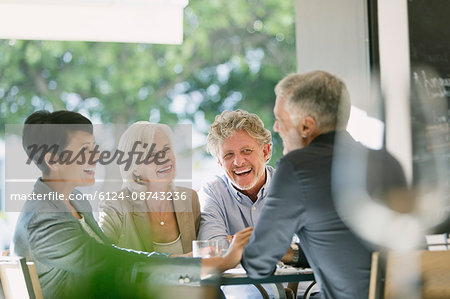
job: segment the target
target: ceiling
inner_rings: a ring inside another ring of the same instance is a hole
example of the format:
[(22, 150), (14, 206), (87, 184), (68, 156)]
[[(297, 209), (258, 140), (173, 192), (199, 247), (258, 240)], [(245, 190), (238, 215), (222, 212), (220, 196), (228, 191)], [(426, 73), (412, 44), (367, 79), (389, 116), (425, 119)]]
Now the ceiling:
[(181, 44), (183, 40), (183, 9), (188, 4), (188, 0), (56, 0), (0, 0), (0, 11), (2, 15), (0, 19), (0, 39), (58, 40), (67, 41), (90, 41), (172, 44)]

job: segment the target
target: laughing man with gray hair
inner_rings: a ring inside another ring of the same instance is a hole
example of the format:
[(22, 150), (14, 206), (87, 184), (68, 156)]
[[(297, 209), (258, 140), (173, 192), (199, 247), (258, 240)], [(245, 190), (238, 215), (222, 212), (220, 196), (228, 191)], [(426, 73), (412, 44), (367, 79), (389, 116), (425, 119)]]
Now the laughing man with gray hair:
[(198, 239), (204, 240), (211, 239), (224, 239), (247, 227), (255, 225), (264, 202), (274, 169), (270, 166), (264, 164), (270, 160), (272, 147), (271, 132), (264, 128), (263, 122), (257, 115), (242, 110), (230, 111), (225, 111), (217, 115), (207, 138), (207, 149), (217, 160), (219, 164), (224, 170), (225, 174), (218, 176), (208, 183), (200, 190), (199, 197), (201, 205), (201, 223)]
[[(224, 170), (225, 174), (218, 176), (208, 183), (200, 190), (199, 197), (201, 208), (201, 221), (198, 239), (202, 240), (219, 239), (228, 239), (237, 232), (247, 227), (255, 226), (265, 202), (272, 176), (275, 168), (265, 164), (271, 159), (272, 149), (271, 132), (264, 128), (264, 123), (257, 115), (243, 110), (225, 111), (216, 117), (214, 122), (211, 126), (207, 139), (207, 149), (217, 160), (219, 164)], [(299, 244), (293, 242), (281, 261), (297, 266), (309, 266)]]
[[(215, 157), (225, 173), (216, 177), (205, 185), (199, 192), (199, 197), (201, 208), (201, 221), (198, 239), (202, 240), (231, 238), (234, 234), (242, 229), (255, 226), (263, 207), (274, 169), (266, 164), (270, 159), (272, 147), (271, 132), (264, 128), (263, 122), (257, 115), (241, 110), (225, 111), (215, 117), (215, 122), (211, 125), (207, 140), (207, 150)], [(226, 286), (221, 288), (227, 298), (260, 298), (260, 294), (252, 285), (242, 285), (240, 286)], [(289, 250), (288, 261), (292, 261), (293, 251)], [(271, 292), (270, 288), (266, 286), (266, 291)]]

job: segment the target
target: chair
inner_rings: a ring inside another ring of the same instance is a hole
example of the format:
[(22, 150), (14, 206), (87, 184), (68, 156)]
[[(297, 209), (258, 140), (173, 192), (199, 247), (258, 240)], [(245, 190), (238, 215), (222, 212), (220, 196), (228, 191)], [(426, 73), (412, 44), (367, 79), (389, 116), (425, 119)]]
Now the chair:
[[(285, 288), (286, 293), (286, 297), (287, 299), (292, 298), (298, 298), (298, 292), (299, 282), (289, 282), (287, 288)], [(302, 298), (303, 299), (308, 299), (310, 298), (312, 294), (316, 293), (319, 291), (318, 286), (316, 281), (312, 281), (307, 287), (304, 292)], [(290, 296), (289, 291), (290, 289), (292, 293)]]
[(398, 253), (390, 252), (385, 256), (375, 252), (372, 257), (371, 280), (370, 279), (369, 299), (376, 299), (407, 298), (414, 295), (424, 299), (431, 298), (450, 298), (450, 251), (416, 251), (405, 253)]
[(450, 298), (450, 251), (424, 251), (421, 257), (422, 291), (423, 298)]
[(304, 299), (309, 299), (315, 292), (316, 294), (319, 289), (318, 290), (318, 286), (316, 281), (313, 281), (307, 288), (304, 293), (303, 298)]
[(42, 299), (43, 297), (34, 263), (26, 263), (25, 258), (19, 257), (2, 256), (0, 259), (0, 278), (5, 298), (6, 299), (26, 298), (35, 299)]
[(379, 299), (383, 298), (384, 289), (385, 269), (385, 262), (380, 256), (380, 252), (373, 252), (372, 254), (371, 271), (370, 276), (369, 295), (368, 299)]
[(43, 299), (42, 289), (41, 288), (37, 272), (35, 264), (32, 262), (28, 262), (25, 264), (27, 264), (30, 276), (32, 283), (33, 289), (36, 299)]

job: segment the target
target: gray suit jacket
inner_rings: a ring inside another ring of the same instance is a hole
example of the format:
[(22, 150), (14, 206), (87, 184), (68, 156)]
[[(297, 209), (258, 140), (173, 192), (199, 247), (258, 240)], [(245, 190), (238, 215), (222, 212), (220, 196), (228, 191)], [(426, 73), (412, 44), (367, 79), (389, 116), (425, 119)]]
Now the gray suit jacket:
[[(12, 246), (13, 251), (16, 255), (25, 257), (29, 261), (35, 262), (41, 286), (45, 298), (62, 298), (69, 297), (75, 287), (80, 285), (80, 281), (86, 281), (86, 287), (97, 275), (105, 275), (116, 281), (109, 281), (108, 288), (112, 288), (124, 281), (129, 281), (130, 270), (135, 262), (144, 262), (150, 265), (164, 265), (154, 277), (158, 277), (159, 282), (178, 284), (181, 277), (189, 277), (189, 280), (198, 280), (200, 275), (201, 259), (169, 258), (155, 254), (122, 249), (112, 245), (98, 226), (91, 212), (89, 201), (71, 201), (77, 211), (89, 211), (81, 212), (86, 222), (101, 239), (103, 244), (99, 243), (84, 230), (79, 222), (70, 212), (63, 202), (55, 200), (31, 200), (26, 202), (17, 223)], [(53, 191), (38, 178), (33, 192), (37, 194), (47, 194)], [(79, 193), (75, 189), (73, 193)]]
[[(301, 240), (302, 248), (314, 272), (315, 277), (321, 288), (322, 298), (356, 299), (368, 297), (371, 251), (345, 224), (336, 210), (333, 198), (331, 180), (335, 133), (319, 135), (310, 145), (302, 149), (292, 151), (280, 159), (270, 187), (267, 200), (249, 243), (244, 250), (242, 263), (250, 277), (262, 277), (270, 275), (274, 270), (277, 262), (288, 249), (293, 233), (297, 234)], [(369, 163), (383, 172), (386, 184), (401, 187), (407, 186), (404, 175), (398, 162), (385, 151), (369, 151), (375, 163)], [(363, 147), (354, 141), (346, 131), (341, 137), (344, 152), (350, 153), (356, 148)], [(346, 176), (345, 169), (342, 169), (341, 176)], [(373, 184), (369, 184), (370, 189), (374, 189)], [(375, 185), (384, 182), (378, 181)]]

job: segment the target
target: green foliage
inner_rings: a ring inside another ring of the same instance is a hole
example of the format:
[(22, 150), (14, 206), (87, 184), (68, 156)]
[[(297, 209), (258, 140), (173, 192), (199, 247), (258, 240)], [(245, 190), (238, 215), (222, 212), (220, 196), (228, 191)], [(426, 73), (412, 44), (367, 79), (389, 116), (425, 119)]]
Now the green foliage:
[[(285, 75), (296, 70), (294, 23), (294, 1), (290, 0), (196, 0), (189, 3), (185, 10), (183, 44), (178, 46), (168, 45), (109, 43), (0, 40), (0, 123), (3, 133), (5, 123), (23, 123), (26, 116), (39, 109), (68, 109), (81, 112), (95, 121), (122, 123), (130, 123), (141, 120), (159, 121), (170, 124), (186, 121), (192, 122), (198, 130), (207, 133), (209, 125), (220, 111), (241, 108), (258, 114), (270, 129), (273, 123), (274, 85)], [(275, 139), (275, 150), (273, 162), (281, 155), (279, 139)]]

